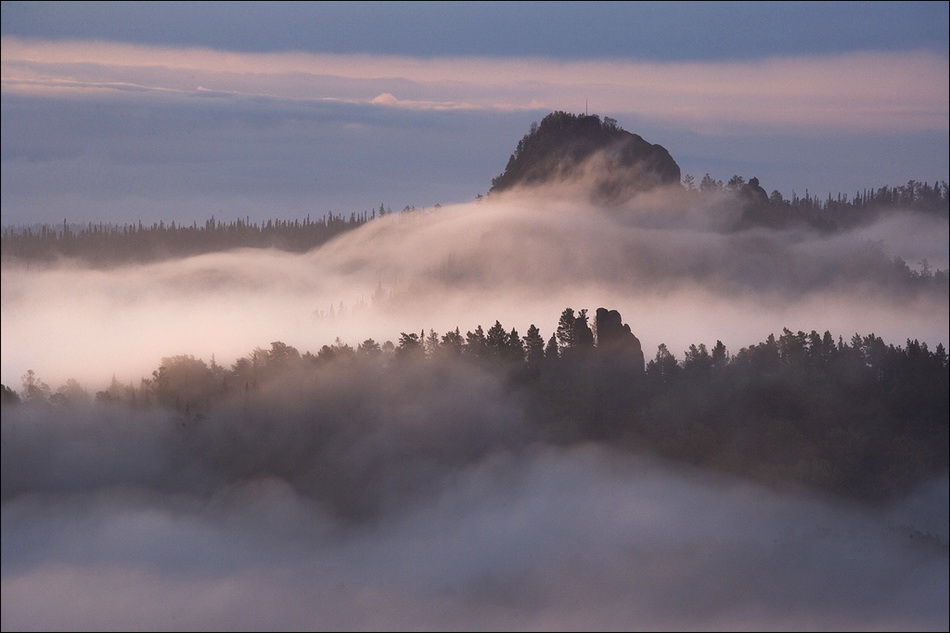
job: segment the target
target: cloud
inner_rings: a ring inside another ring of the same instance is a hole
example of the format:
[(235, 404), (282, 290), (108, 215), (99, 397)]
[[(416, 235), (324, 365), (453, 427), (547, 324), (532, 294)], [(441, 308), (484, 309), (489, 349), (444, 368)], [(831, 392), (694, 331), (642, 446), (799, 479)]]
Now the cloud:
[(383, 93), (370, 100), (372, 104), (408, 109), (421, 110), (461, 110), (478, 109), (475, 105), (468, 103), (402, 100), (389, 93)]
[(54, 42), (5, 37), (3, 41), (3, 92), (69, 97), (138, 93), (194, 95), (199, 89), (225, 95), (307, 101), (328, 99), (415, 109), (485, 109), (490, 110), (563, 109), (584, 100), (612, 116), (629, 115), (707, 133), (744, 132), (755, 130), (914, 132), (947, 130), (948, 109), (947, 84), (933, 78), (948, 76), (947, 57), (928, 52), (853, 53), (815, 57), (777, 58), (745, 62), (689, 62), (649, 63), (625, 60), (558, 61), (542, 58), (416, 58), (385, 56), (290, 53), (251, 54), (190, 48), (153, 47), (105, 42)]
[(552, 110), (589, 110), (617, 118), (623, 127), (667, 148), (685, 173), (727, 179), (733, 174), (758, 177), (769, 190), (826, 195), (917, 180), (938, 181), (946, 178), (947, 90), (940, 91), (947, 60), (926, 53), (878, 54), (761, 60), (757, 62), (657, 63), (617, 60), (558, 61), (539, 58), (399, 58), (367, 55), (257, 54), (91, 42), (60, 43), (4, 38), (0, 68), (4, 126), (2, 188), (4, 224), (153, 221), (202, 222), (211, 216), (291, 219), (367, 210), (382, 202), (395, 208), (467, 201), (484, 192), (530, 124)]

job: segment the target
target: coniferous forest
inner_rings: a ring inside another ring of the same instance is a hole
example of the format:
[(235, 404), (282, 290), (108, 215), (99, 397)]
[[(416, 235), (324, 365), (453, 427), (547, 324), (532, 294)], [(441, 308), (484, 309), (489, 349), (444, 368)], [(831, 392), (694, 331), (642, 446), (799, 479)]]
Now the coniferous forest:
[[(788, 331), (732, 352), (721, 343), (691, 345), (679, 358), (663, 344), (646, 363), (640, 343), (616, 311), (598, 308), (594, 322), (584, 310), (564, 309), (556, 331), (546, 338), (533, 324), (524, 335), (497, 322), (465, 331), (402, 333), (397, 342), (366, 340), (354, 347), (341, 341), (304, 353), (278, 340), (255, 350), (227, 367), (186, 354), (163, 358), (160, 366), (137, 383), (117, 383), (92, 394), (74, 379), (54, 390), (31, 370), (24, 375), (20, 392), (3, 385), (4, 407), (51, 408), (65, 412), (99, 407), (164, 412), (181, 428), (176, 432), (198, 459), (233, 476), (247, 476), (246, 468), (262, 469), (308, 488), (327, 451), (346, 434), (381, 431), (388, 414), (369, 403), (381, 398), (377, 385), (396, 382), (407, 400), (425, 411), (470, 380), (491, 380), (506, 400), (521, 403), (523, 420), (503, 430), (488, 426), (476, 443), (462, 436), (450, 452), (433, 458), (466, 461), (499, 442), (570, 444), (597, 442), (618, 450), (653, 454), (678, 462), (740, 476), (777, 487), (802, 486), (856, 500), (880, 502), (948, 469), (948, 355), (941, 343), (932, 350), (915, 339), (898, 346), (872, 334), (844, 339), (829, 333)], [(29, 492), (30, 480), (19, 477), (24, 456), (9, 452), (4, 442), (3, 498)], [(302, 425), (286, 425), (268, 412), (302, 400), (311, 403), (313, 419)], [(343, 514), (371, 511), (356, 498), (340, 498), (322, 483), (311, 491)], [(222, 455), (206, 443), (217, 441), (204, 427), (229, 434), (222, 424), (238, 424), (236, 454)], [(257, 455), (259, 442), (279, 429), (281, 447), (270, 456)], [(400, 446), (404, 458), (420, 458), (430, 447), (423, 441), (419, 446)], [(379, 447), (381, 458), (396, 447)], [(31, 454), (31, 468), (42, 467)], [(318, 414), (324, 405), (333, 415)]]

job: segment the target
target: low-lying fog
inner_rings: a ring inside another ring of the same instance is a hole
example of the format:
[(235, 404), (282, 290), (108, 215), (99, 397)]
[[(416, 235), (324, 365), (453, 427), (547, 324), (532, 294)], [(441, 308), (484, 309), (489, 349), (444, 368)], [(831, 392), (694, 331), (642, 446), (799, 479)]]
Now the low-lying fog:
[[(276, 388), (253, 407), (220, 407), (200, 421), (120, 407), (6, 407), (3, 414), (2, 629), (822, 629), (946, 630), (948, 618), (948, 480), (930, 481), (906, 498), (871, 507), (791, 491), (783, 493), (598, 445), (550, 446), (527, 427), (522, 403), (482, 369), (449, 365), (437, 371), (341, 375), (305, 389)], [(276, 340), (313, 352), (338, 338), (354, 347), (367, 338), (398, 341), (400, 332), (467, 330), (500, 322), (524, 334), (532, 322), (549, 338), (564, 307), (617, 309), (642, 342), (648, 360), (663, 342), (681, 359), (688, 344), (722, 340), (733, 353), (785, 328), (843, 335), (874, 333), (899, 346), (908, 338), (947, 344), (948, 304), (945, 291), (912, 288), (880, 262), (902, 255), (913, 268), (925, 257), (933, 268), (947, 268), (947, 221), (900, 215), (851, 234), (720, 230), (733, 219), (728, 198), (708, 209), (688, 208), (678, 199), (652, 194), (619, 209), (592, 209), (576, 201), (513, 197), (377, 219), (308, 254), (246, 250), (100, 271), (69, 264), (2, 270), (2, 378), (15, 390), (29, 368), (54, 389), (71, 377), (93, 392), (111, 380), (137, 384), (168, 356), (188, 354), (224, 365)]]
[(680, 358), (689, 344), (723, 341), (732, 353), (783, 329), (829, 331), (836, 336), (873, 333), (899, 346), (909, 339), (948, 344), (947, 294), (915, 292), (896, 281), (876, 249), (918, 268), (924, 259), (934, 270), (948, 267), (948, 220), (914, 215), (896, 216), (852, 233), (827, 236), (801, 231), (728, 233), (719, 230), (736, 218), (728, 197), (712, 208), (687, 207), (677, 196), (643, 195), (624, 208), (596, 209), (570, 199), (517, 197), (382, 217), (305, 255), (265, 250), (243, 250), (106, 270), (67, 265), (2, 270), (2, 383), (16, 388), (28, 368), (55, 389), (69, 377), (99, 389), (115, 374), (122, 383), (149, 376), (165, 355), (188, 354), (224, 365), (277, 339), (307, 352), (339, 339), (354, 347), (367, 338), (397, 341), (401, 332), (468, 330), (497, 321), (524, 334), (532, 322), (549, 338), (563, 309), (617, 308), (642, 342), (648, 360), (661, 342)]
[[(223, 412), (186, 427), (167, 415), (113, 411), (59, 413), (20, 407), (5, 410), (3, 430), (2, 625), (6, 629), (257, 629), (586, 629), (862, 629), (945, 630), (948, 614), (947, 479), (931, 482), (904, 500), (874, 508), (856, 507), (803, 494), (785, 494), (593, 445), (557, 448), (530, 440), (517, 408), (486, 375), (463, 381), (431, 375), (376, 380), (324, 387), (324, 393), (291, 402), (277, 398), (253, 413)], [(358, 388), (362, 405), (343, 407)]]

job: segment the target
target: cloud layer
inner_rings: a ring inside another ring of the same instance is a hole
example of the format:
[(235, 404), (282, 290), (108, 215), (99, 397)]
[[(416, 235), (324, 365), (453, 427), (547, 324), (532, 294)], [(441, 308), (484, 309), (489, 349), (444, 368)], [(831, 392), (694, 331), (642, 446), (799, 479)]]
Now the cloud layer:
[(2, 173), (3, 222), (8, 225), (40, 222), (203, 221), (209, 217), (296, 218), (363, 211), (382, 202), (397, 208), (469, 201), (484, 192), (529, 124), (553, 110), (597, 112), (617, 119), (623, 127), (667, 148), (685, 173), (727, 180), (733, 174), (759, 178), (767, 189), (778, 188), (787, 197), (809, 190), (821, 196), (919, 180), (946, 180), (948, 124), (947, 57), (930, 51), (854, 52), (809, 57), (777, 57), (744, 61), (664, 62), (612, 59), (562, 60), (534, 57), (415, 57), (359, 54), (257, 53), (91, 41), (47, 41), (4, 36), (0, 66), (3, 116)]
[[(932, 482), (907, 498), (884, 507), (852, 508), (803, 495), (782, 495), (751, 485), (592, 446), (557, 448), (525, 441), (516, 406), (488, 376), (429, 373), (427, 377), (394, 373), (324, 388), (308, 402), (271, 398), (261, 410), (218, 414), (187, 428), (166, 417), (125, 411), (4, 410), (3, 424), (4, 477), (2, 587), (4, 628), (317, 629), (410, 628), (603, 629), (657, 628), (661, 629), (884, 628), (939, 629), (947, 616), (947, 479)], [(385, 406), (374, 414), (345, 407), (354, 393)], [(355, 520), (339, 514), (342, 501), (373, 509), (368, 518)], [(398, 388), (419, 388), (410, 411)], [(329, 433), (322, 452), (313, 437)], [(480, 438), (473, 451), (455, 450), (470, 445), (471, 436)]]
[(49, 42), (6, 37), (3, 42), (3, 92), (69, 98), (181, 98), (207, 96), (363, 103), (413, 109), (556, 110), (583, 99), (611, 115), (630, 115), (703, 132), (763, 130), (913, 132), (947, 130), (948, 104), (946, 86), (933, 78), (948, 75), (947, 57), (927, 52), (895, 53), (853, 53), (820, 57), (780, 58), (746, 62), (645, 63), (622, 60), (560, 61), (538, 58), (424, 58), (296, 53), (253, 54), (98, 42)]

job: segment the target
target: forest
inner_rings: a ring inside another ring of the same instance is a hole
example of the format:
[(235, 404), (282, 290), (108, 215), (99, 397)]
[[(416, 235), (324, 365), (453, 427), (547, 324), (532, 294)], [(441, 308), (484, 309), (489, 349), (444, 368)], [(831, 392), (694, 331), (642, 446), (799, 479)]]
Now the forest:
[[(948, 472), (948, 354), (941, 343), (933, 349), (915, 339), (898, 346), (872, 334), (845, 339), (830, 333), (784, 331), (731, 353), (720, 341), (690, 345), (679, 358), (662, 343), (647, 363), (637, 338), (616, 311), (599, 308), (594, 317), (567, 307), (559, 316), (557, 330), (546, 337), (532, 324), (524, 335), (497, 322), (487, 329), (402, 333), (397, 342), (368, 339), (354, 347), (340, 340), (303, 353), (279, 340), (253, 351), (227, 367), (186, 354), (163, 358), (159, 367), (135, 384), (113, 384), (93, 395), (72, 378), (55, 391), (31, 370), (24, 375), (20, 391), (3, 385), (4, 420), (12, 407), (70, 412), (99, 408), (165, 412), (199, 462), (210, 459), (214, 469), (235, 478), (266, 471), (314, 495), (344, 517), (372, 514), (371, 496), (349, 494), (327, 478), (341, 475), (325, 464), (327, 453), (359, 436), (385, 433), (392, 445), (375, 449), (410, 461), (465, 462), (504, 443), (566, 446), (596, 443), (613, 450), (652, 455), (676, 462), (738, 476), (781, 489), (801, 487), (853, 500), (876, 502), (899, 496), (929, 478)], [(458, 425), (458, 439), (427, 439), (419, 428), (386, 428), (387, 407), (411, 407), (441, 415), (465, 411), (469, 383), (496, 383), (500, 401), (514, 403), (515, 412), (501, 415), (483, 402), (460, 415), (476, 418)], [(30, 480), (16, 470), (21, 461), (4, 426), (3, 499), (29, 492)], [(519, 422), (498, 426), (513, 415)], [(304, 402), (297, 415), (286, 412)]]

